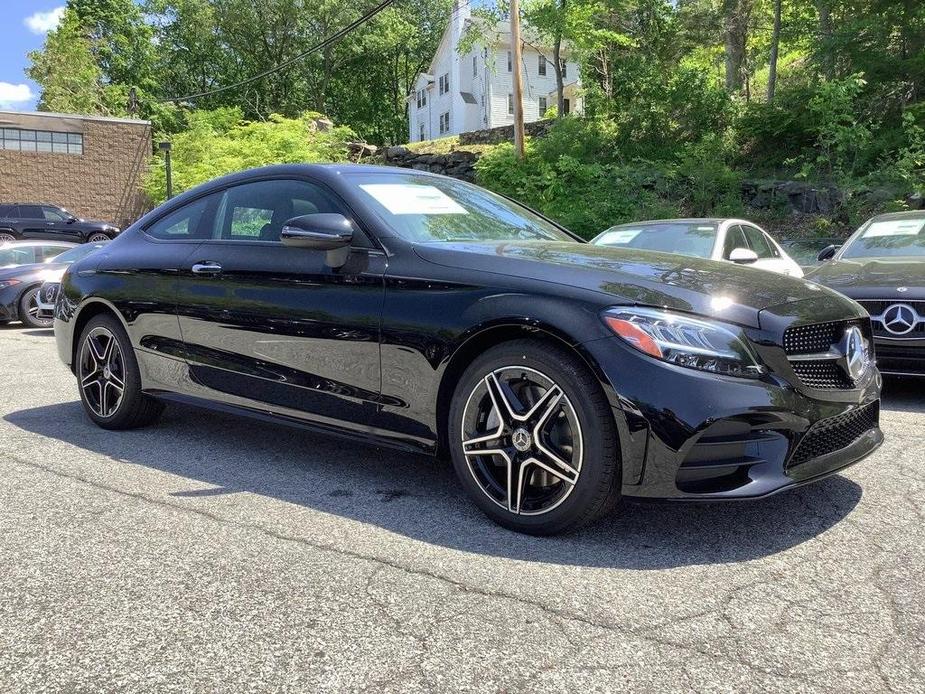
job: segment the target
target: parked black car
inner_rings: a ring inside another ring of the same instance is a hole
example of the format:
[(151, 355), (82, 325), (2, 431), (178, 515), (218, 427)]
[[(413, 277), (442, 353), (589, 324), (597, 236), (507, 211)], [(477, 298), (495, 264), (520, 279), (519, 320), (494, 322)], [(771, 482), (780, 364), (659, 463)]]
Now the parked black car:
[(56, 257), (49, 264), (43, 273), (43, 281), (35, 297), (35, 306), (37, 310), (33, 313), (35, 319), (45, 325), (52, 325), (54, 306), (60, 287), (61, 278), (69, 265), (104, 247), (109, 241), (78, 245)]
[(875, 216), (866, 222), (841, 246), (831, 245), (820, 253), (820, 260), (828, 261), (810, 275), (811, 279), (834, 289), (858, 301), (869, 313), (872, 318), (878, 365), (883, 374), (925, 376), (925, 210)]
[(40, 286), (50, 274), (54, 274), (56, 267), (55, 260), (69, 250), (75, 248), (75, 244), (63, 242), (26, 241), (9, 243), (0, 245), (0, 324), (20, 320), (29, 327), (50, 327), (51, 321), (47, 319), (41, 319), (38, 314), (37, 294)]
[(695, 499), (758, 497), (825, 476), (866, 456), (880, 444), (879, 415), (880, 377), (870, 358), (870, 321), (859, 305), (818, 285), (746, 267), (677, 255), (589, 245), (540, 215), (475, 186), (432, 174), (383, 167), (286, 165), (244, 172), (192, 189), (148, 214), (104, 249), (67, 269), (55, 310), (55, 334), (60, 356), (75, 372), (86, 414), (102, 428), (121, 429), (148, 424), (158, 417), (164, 400), (179, 400), (344, 434), (353, 442), (364, 440), (450, 455), (462, 485), (486, 514), (511, 529), (538, 534), (562, 531), (598, 517), (626, 496)]
[(0, 204), (0, 244), (17, 240), (55, 240), (79, 243), (104, 241), (112, 239), (120, 233), (119, 227), (105, 222), (80, 219), (61, 207), (40, 203), (16, 203), (12, 204)]

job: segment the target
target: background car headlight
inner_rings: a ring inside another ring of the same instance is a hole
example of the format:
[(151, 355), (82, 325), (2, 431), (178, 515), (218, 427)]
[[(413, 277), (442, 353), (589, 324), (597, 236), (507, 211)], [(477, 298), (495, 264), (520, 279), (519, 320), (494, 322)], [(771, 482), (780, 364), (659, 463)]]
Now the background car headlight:
[(736, 326), (663, 310), (632, 307), (618, 307), (607, 310), (603, 315), (604, 321), (612, 331), (632, 347), (652, 357), (681, 366), (737, 377), (757, 378), (767, 371), (758, 362)]
[(21, 283), (21, 281), (17, 279), (11, 279), (9, 280), (0, 281), (0, 290), (17, 285)]

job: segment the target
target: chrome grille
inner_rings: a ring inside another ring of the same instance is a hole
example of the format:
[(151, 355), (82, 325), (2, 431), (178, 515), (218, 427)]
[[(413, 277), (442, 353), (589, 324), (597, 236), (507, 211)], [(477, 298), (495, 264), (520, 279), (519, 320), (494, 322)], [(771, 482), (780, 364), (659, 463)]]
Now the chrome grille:
[(841, 341), (847, 329), (852, 326), (858, 326), (872, 349), (872, 331), (869, 319), (857, 319), (848, 321), (834, 321), (814, 324), (793, 326), (785, 331), (783, 341), (785, 351), (790, 359), (790, 365), (796, 375), (806, 387), (821, 390), (848, 390), (854, 388), (855, 384), (839, 365), (836, 357), (831, 358), (807, 359), (809, 355), (823, 355), (833, 352), (833, 347)]
[(799, 465), (821, 456), (838, 451), (850, 445), (870, 430), (876, 428), (879, 423), (879, 400), (867, 405), (815, 423), (803, 436), (789, 460), (788, 467)]
[(811, 388), (831, 390), (838, 389), (850, 389), (855, 385), (848, 376), (834, 360), (809, 360), (791, 362), (794, 371), (805, 385)]
[[(925, 301), (916, 300), (908, 301), (899, 298), (895, 299), (857, 300), (871, 316), (874, 336), (896, 339), (910, 338), (915, 339), (922, 339), (925, 335)], [(901, 334), (897, 334), (886, 329), (881, 319), (889, 308), (898, 304), (909, 306), (915, 313), (916, 321), (911, 330)]]

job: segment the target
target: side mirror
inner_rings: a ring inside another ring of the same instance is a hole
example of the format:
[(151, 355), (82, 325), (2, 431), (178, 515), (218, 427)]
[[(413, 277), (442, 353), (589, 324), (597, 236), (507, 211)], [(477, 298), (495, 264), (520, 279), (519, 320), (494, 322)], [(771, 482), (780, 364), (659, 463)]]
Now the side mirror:
[(77, 218), (73, 216), (71, 216), (66, 219), (66, 223), (68, 224), (72, 224), (76, 222), (77, 220)]
[(732, 250), (729, 255), (729, 260), (737, 264), (752, 264), (758, 260), (758, 255), (752, 250), (740, 247)]
[(280, 236), (282, 243), (287, 246), (309, 249), (327, 251), (327, 264), (332, 267), (340, 267), (346, 264), (354, 232), (352, 222), (341, 214), (333, 213), (315, 213), (292, 218), (283, 225)]
[(823, 262), (831, 259), (841, 247), (841, 245), (834, 245), (834, 244), (826, 247), (819, 252), (817, 256), (817, 261)]

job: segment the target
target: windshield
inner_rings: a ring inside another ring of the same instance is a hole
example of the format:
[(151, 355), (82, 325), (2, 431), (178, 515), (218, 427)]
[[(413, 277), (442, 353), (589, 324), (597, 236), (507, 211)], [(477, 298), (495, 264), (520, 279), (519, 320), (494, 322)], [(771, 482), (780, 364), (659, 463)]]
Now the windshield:
[(87, 243), (74, 248), (54, 258), (54, 263), (59, 263), (70, 264), (87, 256), (96, 250), (106, 245), (106, 242), (100, 243)]
[(575, 239), (548, 221), (513, 202), (476, 186), (452, 179), (434, 178), (410, 174), (356, 173), (346, 175), (392, 229), (401, 237), (416, 242), (497, 241), (537, 240), (575, 241)]
[(58, 246), (24, 245), (25, 246), (0, 247), (0, 267), (10, 267), (29, 264), (34, 264), (48, 262), (67, 250), (67, 246)]
[(672, 221), (641, 225), (624, 225), (611, 228), (594, 239), (593, 244), (613, 247), (651, 250), (704, 258), (711, 258), (717, 234), (717, 225), (711, 223), (695, 222), (677, 222)]
[(841, 258), (883, 257), (898, 256), (925, 256), (925, 217), (877, 221), (872, 222), (847, 244), (841, 254)]

